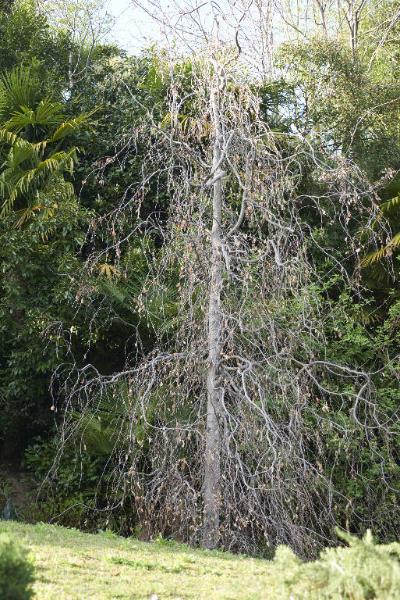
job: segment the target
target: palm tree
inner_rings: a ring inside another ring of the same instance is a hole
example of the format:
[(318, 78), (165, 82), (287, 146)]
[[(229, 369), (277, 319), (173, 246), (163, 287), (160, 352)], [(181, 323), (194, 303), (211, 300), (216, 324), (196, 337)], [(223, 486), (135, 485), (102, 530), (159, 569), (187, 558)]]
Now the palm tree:
[[(400, 190), (395, 195), (384, 202), (382, 202), (379, 208), (379, 212), (376, 220), (373, 225), (377, 226), (379, 222), (385, 220), (393, 228), (398, 229), (399, 227)], [(376, 250), (369, 252), (362, 260), (362, 266), (367, 267), (377, 263), (383, 259), (393, 255), (400, 248), (400, 232), (397, 232), (384, 244)]]
[(55, 188), (63, 195), (73, 193), (72, 185), (65, 180), (65, 175), (71, 175), (77, 158), (78, 147), (66, 145), (66, 139), (87, 123), (90, 115), (83, 114), (71, 119), (65, 119), (62, 104), (48, 98), (40, 99), (40, 84), (27, 68), (18, 68), (0, 78), (0, 155), (4, 160), (0, 167), (0, 218), (5, 217), (15, 210), (20, 215), (16, 223), (19, 227), (37, 212), (47, 213), (50, 209), (52, 215), (57, 208), (57, 202), (53, 202)]

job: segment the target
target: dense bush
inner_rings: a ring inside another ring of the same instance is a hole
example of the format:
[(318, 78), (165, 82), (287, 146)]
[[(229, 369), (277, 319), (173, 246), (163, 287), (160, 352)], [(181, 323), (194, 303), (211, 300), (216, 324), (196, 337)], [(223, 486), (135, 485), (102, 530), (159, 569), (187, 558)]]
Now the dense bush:
[(27, 555), (25, 550), (18, 546), (6, 536), (0, 537), (0, 598), (3, 600), (28, 600), (34, 596), (31, 586), (34, 580), (34, 568)]
[(394, 600), (400, 597), (400, 544), (376, 545), (369, 530), (361, 540), (347, 534), (339, 533), (339, 536), (348, 541), (349, 547), (330, 548), (323, 551), (317, 561), (304, 563), (288, 548), (284, 546), (278, 547), (273, 564), (273, 583), (270, 593), (270, 599), (313, 600)]
[[(63, 454), (55, 473), (53, 473), (53, 467), (57, 458), (57, 442), (54, 437), (49, 440), (38, 440), (26, 450), (24, 464), (40, 487), (40, 494), (35, 502), (31, 504), (29, 519), (34, 522), (39, 521), (52, 521), (70, 527), (77, 527), (91, 530), (96, 528), (93, 523), (93, 516), (96, 503), (95, 498), (102, 495), (98, 483), (102, 468), (100, 462), (82, 451), (70, 444)], [(101, 519), (98, 515), (99, 527)]]

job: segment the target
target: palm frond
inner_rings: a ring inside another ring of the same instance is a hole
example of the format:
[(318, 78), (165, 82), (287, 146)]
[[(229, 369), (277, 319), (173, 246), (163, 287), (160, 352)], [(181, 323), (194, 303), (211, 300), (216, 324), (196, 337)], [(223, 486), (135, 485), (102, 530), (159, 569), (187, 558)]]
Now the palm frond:
[(38, 156), (44, 153), (49, 143), (49, 140), (44, 140), (39, 142), (33, 143), (31, 145), (32, 149), (36, 152)]
[(20, 132), (20, 131), (29, 126), (50, 126), (57, 125), (60, 121), (62, 117), (61, 108), (61, 104), (53, 102), (47, 99), (41, 101), (35, 110), (27, 106), (21, 106), (19, 110), (14, 112), (4, 125), (4, 128), (10, 131)]
[(10, 145), (12, 145), (18, 140), (17, 135), (11, 132), (7, 131), (8, 130), (4, 128), (0, 128), (0, 142), (6, 143)]
[(32, 165), (39, 160), (38, 154), (35, 147), (34, 147), (28, 142), (24, 140), (20, 139), (14, 145), (10, 151), (7, 158), (6, 167), (15, 171), (21, 164), (28, 160)]
[(5, 93), (7, 107), (10, 113), (16, 112), (23, 106), (34, 106), (37, 101), (40, 88), (39, 82), (30, 69), (25, 67), (17, 67), (8, 73), (4, 74), (1, 79), (1, 83)]
[(0, 81), (0, 118), (1, 118), (4, 112), (7, 105), (7, 101), (6, 94), (4, 87)]
[(35, 120), (36, 124), (41, 125), (57, 125), (62, 118), (62, 106), (60, 103), (54, 102), (49, 99), (43, 99), (39, 104), (36, 110), (35, 115)]
[(380, 205), (380, 209), (383, 213), (387, 213), (388, 212), (394, 208), (396, 208), (400, 207), (400, 193), (392, 198), (384, 202)]
[(82, 440), (87, 448), (89, 448), (91, 453), (101, 456), (109, 456), (114, 447), (118, 433), (116, 423), (114, 426), (110, 417), (106, 418), (101, 414), (89, 414), (79, 415), (80, 429)]
[(35, 111), (25, 106), (22, 106), (20, 110), (16, 112), (14, 112), (4, 125), (4, 127), (6, 130), (18, 133), (28, 126), (35, 124)]
[[(38, 162), (32, 167), (25, 170), (19, 170), (18, 168), (23, 159), (29, 157), (34, 158), (34, 148), (32, 151), (32, 145), (28, 143), (28, 147), (17, 148), (12, 150), (9, 155), (8, 164), (9, 168), (3, 171), (1, 179), (4, 183), (4, 188), (3, 199), (7, 195), (0, 211), (0, 218), (3, 218), (10, 213), (17, 199), (21, 196), (27, 195), (36, 189), (49, 177), (57, 173), (72, 172), (76, 156), (76, 152), (74, 148), (68, 151), (59, 151), (54, 153), (47, 158)], [(20, 156), (17, 160), (14, 156), (20, 152)]]
[(0, 176), (0, 198), (4, 199), (8, 195), (9, 185), (3, 173)]
[(370, 253), (364, 257), (361, 261), (361, 266), (366, 267), (371, 265), (383, 259), (383, 258), (391, 256), (394, 250), (398, 249), (400, 246), (400, 233), (397, 233), (386, 245)]
[(29, 206), (16, 212), (19, 217), (15, 224), (15, 228), (20, 228), (33, 217), (34, 214), (46, 208), (42, 205), (32, 205), (34, 206)]
[(29, 69), (19, 68), (12, 71), (0, 79), (0, 113), (3, 106), (8, 118), (0, 129), (0, 144), (8, 148), (8, 153), (4, 162), (1, 166), (0, 185), (0, 198), (3, 202), (0, 208), (0, 218), (7, 216), (14, 208), (17, 200), (19, 205), (16, 226), (20, 227), (40, 210), (49, 217), (54, 216), (54, 210), (39, 209), (38, 192), (47, 190), (56, 182), (65, 184), (64, 173), (72, 174), (79, 149), (75, 147), (60, 151), (60, 142), (87, 123), (92, 113), (80, 115), (70, 120), (63, 120), (62, 105), (47, 98), (38, 101), (37, 92), (40, 88), (36, 79), (32, 77)]
[(76, 149), (74, 148), (68, 151), (59, 151), (52, 154), (48, 157), (39, 163), (36, 168), (37, 173), (43, 172), (51, 174), (57, 171), (66, 171), (72, 173), (74, 164), (76, 161)]
[(0, 218), (4, 218), (6, 216), (11, 213), (14, 204), (14, 200), (13, 200), (10, 195), (3, 203), (1, 207), (0, 214)]
[(10, 195), (11, 200), (12, 198), (12, 203), (16, 202), (15, 201), (20, 195), (28, 193), (30, 187), (37, 176), (37, 169), (33, 168), (23, 173), (14, 186), (12, 193)]
[(108, 279), (112, 279), (114, 277), (118, 277), (120, 274), (118, 268), (113, 265), (109, 263), (100, 263), (98, 266), (98, 271)]
[(89, 121), (90, 118), (93, 113), (87, 113), (61, 123), (54, 133), (51, 139), (53, 141), (59, 141), (71, 135), (81, 129), (83, 125), (86, 125)]

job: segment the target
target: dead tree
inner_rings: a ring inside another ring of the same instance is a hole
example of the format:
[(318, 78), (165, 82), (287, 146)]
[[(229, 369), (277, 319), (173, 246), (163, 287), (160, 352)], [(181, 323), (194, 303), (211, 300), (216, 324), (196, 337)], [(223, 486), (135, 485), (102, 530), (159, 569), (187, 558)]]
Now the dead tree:
[(220, 368), (222, 348), (222, 327), (221, 296), (223, 281), (223, 265), (222, 214), (223, 192), (222, 179), (224, 175), (221, 164), (223, 160), (223, 136), (220, 113), (220, 95), (224, 93), (224, 84), (219, 72), (219, 64), (214, 67), (214, 80), (211, 85), (210, 104), (214, 133), (213, 158), (211, 175), (213, 192), (212, 211), (211, 250), (211, 277), (209, 293), (208, 326), (208, 358), (207, 381), (207, 418), (205, 447), (204, 504), (203, 545), (207, 548), (213, 548), (218, 545), (219, 537), (220, 485), (221, 470), (220, 463), (221, 442), (220, 417), (222, 410), (222, 383), (220, 377)]
[[(341, 277), (352, 279), (330, 249), (322, 246), (302, 215), (305, 204), (323, 224), (338, 223), (347, 242), (346, 262), (358, 260), (360, 242), (348, 233), (348, 221), (363, 214), (367, 224), (373, 220), (376, 193), (356, 166), (342, 156), (324, 163), (324, 150), (318, 150), (318, 139), (303, 138), (301, 133), (273, 132), (263, 116), (256, 78), (240, 52), (240, 28), (236, 22), (230, 44), (225, 39), (224, 16), (211, 9), (203, 19), (199, 6), (183, 11), (200, 34), (183, 48), (176, 45), (159, 55), (160, 75), (168, 81), (168, 106), (162, 120), (149, 110), (134, 132), (147, 147), (140, 181), (126, 192), (119, 207), (102, 222), (109, 233), (109, 247), (89, 259), (87, 267), (90, 276), (110, 248), (121, 257), (132, 232), (125, 229), (130, 211), (137, 216), (136, 228), (150, 235), (155, 231), (163, 247), (148, 257), (149, 273), (135, 302), (140, 316), (153, 325), (158, 339), (152, 353), (127, 357), (126, 369), (105, 378), (90, 365), (68, 371), (64, 385), (66, 400), (64, 437), (82, 434), (101, 409), (101, 400), (111, 394), (121, 411), (111, 458), (118, 506), (129, 501), (145, 534), (161, 533), (213, 548), (218, 546), (250, 552), (264, 545), (289, 544), (300, 554), (311, 554), (331, 537), (336, 520), (332, 499), (336, 494), (331, 478), (324, 475), (325, 447), (321, 437), (327, 428), (347, 440), (355, 427), (367, 432), (366, 439), (385, 421), (376, 402), (372, 375), (347, 364), (337, 364), (324, 356), (326, 331), (332, 329), (334, 316), (312, 290), (320, 281), (310, 253), (310, 247), (330, 259)], [(169, 194), (167, 218), (160, 224), (155, 217), (140, 221), (141, 205), (151, 183)], [(324, 190), (321, 196), (299, 192), (303, 161), (307, 161)], [(177, 278), (173, 291), (175, 314), (169, 335), (160, 323), (170, 320), (164, 293), (170, 283), (171, 269)], [(329, 418), (330, 408), (338, 401), (348, 408), (352, 426), (347, 429)], [(123, 143), (135, 153), (136, 139), (130, 131)], [(175, 30), (178, 37), (186, 35), (181, 12)], [(90, 298), (91, 290), (84, 281), (79, 298)], [(371, 454), (378, 451), (371, 440)]]

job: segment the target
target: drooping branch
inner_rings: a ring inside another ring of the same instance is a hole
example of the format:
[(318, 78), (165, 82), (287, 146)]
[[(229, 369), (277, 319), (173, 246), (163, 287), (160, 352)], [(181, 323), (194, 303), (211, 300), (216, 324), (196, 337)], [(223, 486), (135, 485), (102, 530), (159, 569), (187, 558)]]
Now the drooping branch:
[[(188, 56), (169, 55), (165, 72), (170, 77), (166, 113), (160, 117), (147, 112), (137, 131), (145, 150), (140, 182), (124, 196), (121, 206), (103, 220), (103, 248), (87, 262), (88, 281), (100, 254), (117, 247), (121, 265), (133, 228), (156, 241), (147, 256), (147, 271), (134, 303), (140, 319), (151, 326), (155, 341), (151, 352), (126, 353), (126, 368), (107, 378), (90, 367), (65, 369), (64, 390), (68, 399), (64, 435), (84, 435), (89, 421), (100, 415), (107, 398), (120, 410), (112, 440), (112, 498), (129, 507), (148, 536), (157, 532), (213, 547), (218, 544), (228, 548), (254, 552), (261, 546), (288, 543), (300, 554), (314, 553), (317, 547), (331, 538), (333, 525), (337, 522), (334, 505), (337, 454), (328, 470), (332, 454), (327, 441), (330, 432), (338, 441), (338, 455), (357, 434), (376, 457), (375, 432), (379, 426), (390, 437), (396, 415), (383, 413), (375, 394), (374, 380), (378, 375), (329, 357), (329, 332), (335, 331), (334, 315), (329, 300), (330, 279), (340, 280), (356, 295), (359, 240), (353, 233), (364, 222), (370, 223), (376, 211), (376, 192), (353, 162), (341, 156), (327, 157), (317, 138), (304, 140), (299, 134), (273, 132), (262, 115), (259, 88), (234, 47), (217, 42), (205, 46), (201, 52), (190, 56), (190, 69), (181, 68)], [(160, 198), (167, 192), (168, 206), (162, 219), (141, 210), (148, 191)], [(347, 243), (341, 256), (320, 236), (333, 225)], [(303, 191), (303, 171), (311, 172), (318, 191)], [(348, 419), (336, 419), (336, 405), (341, 405)], [(81, 298), (92, 292), (84, 281)], [(135, 214), (135, 227), (128, 219)]]

